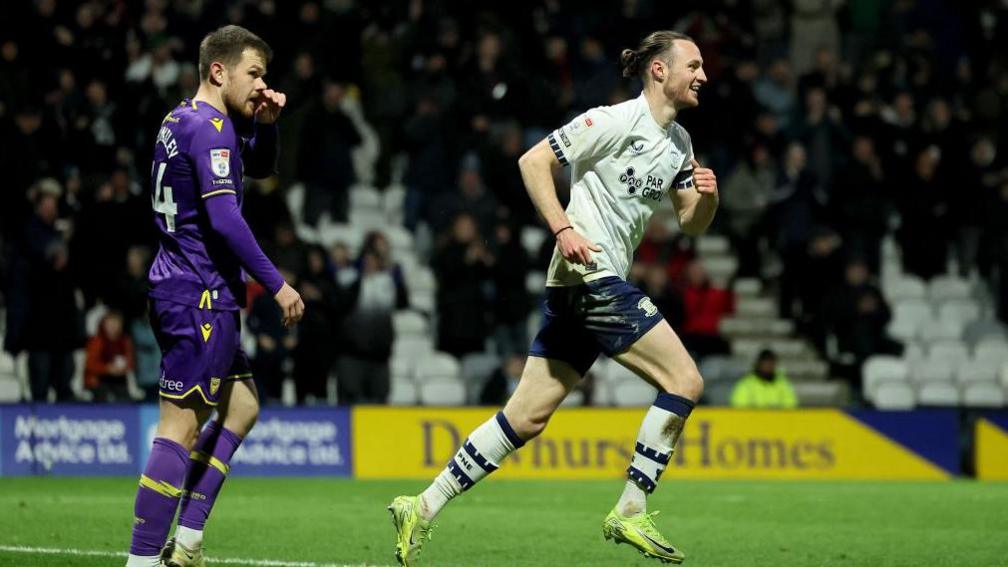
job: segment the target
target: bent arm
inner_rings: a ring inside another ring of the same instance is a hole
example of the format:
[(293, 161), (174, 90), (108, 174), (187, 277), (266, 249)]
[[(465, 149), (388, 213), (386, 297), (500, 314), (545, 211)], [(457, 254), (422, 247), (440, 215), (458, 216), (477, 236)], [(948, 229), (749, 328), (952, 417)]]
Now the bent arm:
[(276, 295), (284, 284), (284, 280), (272, 263), (266, 256), (256, 241), (251, 231), (240, 212), (235, 195), (231, 193), (224, 193), (208, 197), (205, 202), (211, 228), (221, 236), (230, 250), (237, 256), (243, 268), (268, 290), (272, 296)]
[(276, 164), (278, 153), (278, 128), (276, 124), (265, 124), (256, 122), (254, 126), (254, 135), (247, 142), (242, 152), (242, 157), (245, 175), (254, 178), (264, 178), (269, 177), (276, 173)]
[(562, 166), (545, 138), (521, 156), (518, 163), (525, 187), (536, 209), (546, 222), (551, 232), (555, 233), (561, 229), (571, 224), (558, 198), (555, 184), (553, 180), (553, 171)]
[(709, 194), (701, 194), (694, 188), (682, 190), (674, 190), (672, 197), (680, 226), (683, 232), (690, 236), (697, 236), (703, 233), (710, 225), (718, 208), (719, 200), (717, 193)]

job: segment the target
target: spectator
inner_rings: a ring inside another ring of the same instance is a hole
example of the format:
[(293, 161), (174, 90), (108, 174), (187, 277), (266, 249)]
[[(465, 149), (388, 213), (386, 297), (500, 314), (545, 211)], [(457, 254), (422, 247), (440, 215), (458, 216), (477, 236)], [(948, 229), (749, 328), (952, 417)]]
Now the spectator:
[(92, 392), (97, 403), (131, 401), (128, 385), (128, 378), (135, 370), (134, 346), (131, 339), (124, 331), (124, 317), (120, 312), (112, 310), (105, 314), (99, 323), (98, 332), (88, 340), (86, 347), (86, 360), (84, 376), (84, 387)]
[(853, 139), (851, 151), (852, 162), (839, 175), (831, 196), (831, 208), (838, 217), (839, 224), (843, 231), (842, 237), (849, 252), (864, 258), (870, 269), (876, 272), (880, 269), (880, 243), (888, 228), (889, 217), (892, 211), (893, 203), (881, 161), (871, 137), (861, 133)]
[(439, 248), (431, 262), (439, 283), (436, 297), (438, 316), (438, 349), (460, 357), (468, 353), (483, 351), (487, 335), (488, 323), (485, 316), (489, 307), (485, 287), (489, 280), (496, 260), (487, 247), (472, 216), (464, 213), (455, 217), (445, 241)]
[(348, 96), (346, 86), (328, 78), (323, 84), (321, 95), (308, 112), (311, 121), (304, 127), (302, 138), (299, 143), (298, 173), (302, 176), (305, 183), (304, 220), (310, 225), (317, 226), (321, 213), (328, 212), (332, 222), (347, 223), (349, 210), (349, 189), (355, 178), (351, 155), (351, 150), (362, 142), (359, 132), (344, 110), (344, 98)]
[(694, 261), (686, 268), (687, 284), (683, 293), (685, 309), (685, 317), (682, 327), (681, 338), (688, 350), (697, 354), (700, 358), (713, 354), (729, 352), (729, 345), (719, 333), (719, 325), (722, 318), (734, 311), (733, 297), (731, 292), (713, 286), (701, 261)]
[(529, 270), (529, 261), (526, 251), (522, 245), (515, 226), (505, 222), (499, 222), (495, 228), (495, 251), (496, 261), (492, 268), (492, 275), (495, 293), (493, 304), (494, 316), (494, 336), (498, 353), (502, 358), (514, 353), (524, 353), (528, 347), (527, 319), (531, 308), (531, 299), (527, 290), (526, 281)]
[(43, 402), (47, 400), (50, 387), (54, 388), (57, 402), (76, 399), (69, 385), (74, 372), (73, 350), (82, 345), (83, 325), (74, 294), (74, 282), (68, 270), (69, 260), (65, 234), (61, 229), (62, 220), (58, 218), (59, 196), (61, 189), (56, 182), (42, 182), (33, 193), (35, 212), (25, 228), (11, 272), (15, 279), (12, 285), (6, 341), (6, 348), (15, 354), (23, 350), (28, 350), (28, 372), (32, 401)]
[[(836, 352), (832, 358), (848, 368), (839, 369), (858, 382), (857, 374), (863, 362), (872, 354), (902, 354), (903, 346), (887, 336), (886, 327), (891, 317), (891, 311), (879, 288), (870, 282), (870, 272), (862, 260), (854, 259), (847, 264), (844, 281), (832, 289), (824, 299), (823, 316), (826, 335), (835, 338)], [(854, 390), (860, 392), (859, 387)]]
[(372, 232), (365, 238), (358, 264), (359, 278), (345, 291), (350, 311), (344, 322), (344, 351), (338, 362), (338, 399), (341, 404), (367, 403), (382, 404), (387, 402), (390, 385), (389, 361), (394, 337), (392, 318), (396, 310), (408, 308), (409, 301), (401, 270), (392, 260), (388, 240), (379, 232)]
[(645, 265), (637, 264), (640, 275), (637, 285), (652, 301), (664, 318), (673, 329), (681, 329), (685, 318), (685, 309), (682, 297), (670, 280), (667, 269), (663, 266), (655, 264)]
[(506, 403), (517, 387), (526, 361), (526, 356), (519, 353), (512, 353), (505, 358), (503, 363), (484, 383), (479, 396), (479, 404), (487, 406), (500, 406)]
[(732, 407), (743, 409), (794, 409), (799, 405), (794, 389), (784, 371), (777, 367), (777, 357), (773, 351), (764, 349), (759, 353), (752, 372), (742, 377), (735, 385), (732, 391), (730, 402)]
[(906, 271), (927, 279), (946, 272), (949, 247), (949, 207), (944, 188), (948, 185), (938, 178), (938, 169), (941, 157), (936, 148), (930, 147), (917, 154), (912, 177), (901, 200), (900, 210), (902, 219), (899, 235), (899, 241), (903, 251), (903, 264)]
[(325, 249), (320, 246), (310, 246), (307, 253), (307, 271), (300, 279), (299, 292), (305, 303), (305, 314), (298, 326), (299, 340), (293, 352), (293, 376), (295, 381), (298, 403), (304, 403), (309, 395), (316, 400), (325, 400), (327, 396), (327, 384), (330, 371), (343, 345), (343, 338), (339, 332), (345, 315), (341, 303), (343, 291), (336, 283), (328, 264), (328, 259)]
[(748, 155), (727, 178), (720, 193), (721, 214), (726, 216), (727, 232), (739, 257), (738, 276), (743, 277), (760, 276), (760, 243), (765, 240), (766, 222), (766, 211), (774, 186), (776, 170), (773, 160), (766, 146), (758, 144), (751, 149)]
[[(284, 327), (280, 312), (276, 307), (275, 299), (267, 293), (261, 293), (252, 302), (247, 321), (247, 325), (256, 342), (255, 353), (251, 361), (252, 370), (261, 399), (276, 402), (283, 399), (283, 383), (290, 371), (292, 351), (297, 347), (296, 329)], [(300, 285), (294, 274), (284, 268), (278, 268), (284, 280), (297, 289)]]

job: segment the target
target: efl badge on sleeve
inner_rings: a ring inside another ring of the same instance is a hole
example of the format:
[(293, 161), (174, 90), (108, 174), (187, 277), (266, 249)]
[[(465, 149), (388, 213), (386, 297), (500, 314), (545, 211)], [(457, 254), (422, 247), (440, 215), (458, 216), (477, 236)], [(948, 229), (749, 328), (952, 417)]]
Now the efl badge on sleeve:
[(230, 149), (224, 148), (220, 149), (210, 149), (211, 167), (215, 175), (219, 177), (227, 177), (230, 172)]

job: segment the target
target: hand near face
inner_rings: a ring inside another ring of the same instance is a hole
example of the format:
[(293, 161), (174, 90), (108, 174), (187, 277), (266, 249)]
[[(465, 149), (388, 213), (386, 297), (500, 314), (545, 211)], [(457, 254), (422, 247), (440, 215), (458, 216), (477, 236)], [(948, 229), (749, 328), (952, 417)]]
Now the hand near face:
[(286, 94), (270, 89), (266, 89), (261, 92), (260, 97), (256, 100), (255, 117), (256, 121), (260, 123), (267, 124), (275, 123), (278, 118), (281, 111), (286, 103)]

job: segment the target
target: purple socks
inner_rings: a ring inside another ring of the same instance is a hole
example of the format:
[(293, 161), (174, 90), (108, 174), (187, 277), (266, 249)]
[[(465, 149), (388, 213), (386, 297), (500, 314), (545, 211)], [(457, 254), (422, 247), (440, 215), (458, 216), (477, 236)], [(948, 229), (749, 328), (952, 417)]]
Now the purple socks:
[(144, 472), (141, 477), (135, 502), (133, 531), (130, 553), (139, 556), (151, 556), (158, 555), (166, 540), (176, 511), (188, 467), (189, 457), (188, 451), (176, 442), (162, 438), (155, 438), (151, 453)]
[(203, 430), (189, 459), (191, 459), (178, 521), (179, 525), (196, 530), (203, 530), (204, 526), (228, 472), (231, 459), (243, 439), (215, 421), (211, 421)]

